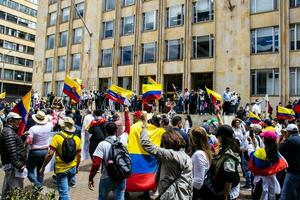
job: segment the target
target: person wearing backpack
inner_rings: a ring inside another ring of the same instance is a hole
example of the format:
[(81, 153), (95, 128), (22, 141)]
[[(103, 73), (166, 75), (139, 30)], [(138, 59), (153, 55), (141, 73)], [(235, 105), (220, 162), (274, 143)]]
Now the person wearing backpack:
[(81, 141), (79, 137), (74, 134), (76, 130), (73, 119), (69, 117), (65, 117), (63, 121), (60, 125), (63, 130), (58, 134), (54, 135), (50, 144), (50, 146), (42, 167), (39, 174), (44, 175), (45, 168), (52, 158), (55, 153), (55, 166), (56, 180), (59, 193), (59, 200), (69, 200), (70, 198), (69, 189), (71, 185), (72, 180), (77, 173), (81, 158)]
[(99, 187), (98, 200), (108, 200), (108, 195), (112, 190), (114, 194), (114, 199), (123, 200), (125, 195), (126, 182), (126, 178), (131, 175), (131, 162), (128, 151), (124, 145), (117, 136), (118, 128), (115, 122), (107, 122), (105, 129), (108, 136), (105, 140), (99, 143), (94, 153), (93, 162), (89, 177), (89, 183), (88, 185), (89, 189), (93, 191), (94, 185), (94, 178), (97, 172), (102, 164), (102, 169)]

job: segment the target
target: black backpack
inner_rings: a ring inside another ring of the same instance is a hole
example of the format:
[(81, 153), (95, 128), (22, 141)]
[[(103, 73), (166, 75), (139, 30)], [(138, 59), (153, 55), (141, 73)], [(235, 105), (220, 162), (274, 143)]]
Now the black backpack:
[(62, 151), (60, 155), (59, 155), (61, 158), (65, 163), (69, 163), (73, 161), (75, 158), (77, 154), (76, 145), (76, 141), (75, 143), (74, 136), (75, 136), (73, 133), (72, 137), (69, 138), (64, 136), (61, 132), (59, 135), (64, 138), (62, 145)]
[(111, 138), (107, 138), (104, 140), (108, 142), (112, 145), (111, 146), (108, 159), (106, 166), (108, 174), (108, 176), (114, 180), (122, 180), (128, 178), (131, 174), (132, 169), (132, 165), (130, 157), (128, 152), (126, 148), (123, 144), (119, 139), (114, 140)]

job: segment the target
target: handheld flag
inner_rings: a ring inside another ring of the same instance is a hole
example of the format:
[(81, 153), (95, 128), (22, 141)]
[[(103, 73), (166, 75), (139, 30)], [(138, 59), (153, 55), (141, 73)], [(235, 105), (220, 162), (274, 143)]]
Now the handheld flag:
[(158, 83), (149, 76), (148, 77), (148, 82), (147, 80), (148, 84), (156, 84)]
[(250, 111), (249, 114), (249, 121), (254, 124), (258, 124), (257, 123), (261, 122), (261, 121), (260, 117), (255, 114), (254, 113)]
[(81, 86), (77, 81), (73, 80), (70, 76), (66, 76), (64, 85), (63, 92), (77, 103), (80, 101), (81, 91)]
[(147, 102), (151, 100), (160, 99), (162, 90), (162, 85), (160, 84), (143, 84), (142, 87), (142, 91), (143, 95), (142, 100), (143, 98), (143, 103)]
[(126, 105), (130, 105), (129, 99), (133, 96), (133, 92), (129, 90), (127, 90), (121, 87), (115, 85), (111, 85), (109, 89), (106, 92), (106, 97), (118, 103)]
[(209, 89), (206, 87), (206, 89), (208, 96), (210, 96), (212, 103), (215, 105), (221, 104), (222, 98), (222, 96), (218, 93), (214, 91)]
[(30, 107), (32, 94), (32, 90), (30, 90), (22, 99), (12, 110), (12, 112), (14, 112), (18, 114), (22, 117), (22, 122), (20, 124), (18, 131), (18, 136), (22, 136), (23, 132), (24, 132), (27, 121), (29, 111)]
[(294, 120), (295, 118), (295, 113), (292, 109), (288, 109), (284, 107), (280, 106), (278, 106), (277, 115), (277, 119), (288, 120)]
[(4, 92), (0, 94), (0, 99), (4, 99), (6, 96), (6, 92)]

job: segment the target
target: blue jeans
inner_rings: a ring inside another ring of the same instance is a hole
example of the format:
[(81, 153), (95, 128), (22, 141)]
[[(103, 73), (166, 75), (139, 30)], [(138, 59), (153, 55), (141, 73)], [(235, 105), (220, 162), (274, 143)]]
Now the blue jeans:
[(300, 176), (299, 174), (295, 174), (287, 172), (284, 182), (282, 191), (281, 195), (280, 200), (293, 200), (300, 199)]
[[(35, 185), (39, 187), (43, 186), (43, 177), (39, 175), (39, 172), (43, 164), (44, 160), (45, 157), (48, 151), (49, 150), (45, 149), (43, 150), (30, 150), (28, 156), (27, 163), (28, 175), (28, 179)], [(36, 168), (36, 173), (35, 171)]]
[(56, 176), (56, 180), (59, 193), (59, 199), (62, 200), (70, 200), (69, 190), (72, 185), (72, 181), (74, 178), (76, 174), (76, 167), (74, 167), (63, 173), (57, 173)]
[(116, 182), (114, 181), (110, 178), (104, 178), (106, 179), (101, 179), (99, 185), (99, 195), (98, 200), (108, 200), (108, 195), (110, 191), (113, 191), (115, 200), (124, 200), (125, 191), (126, 185), (126, 179), (125, 179), (120, 182)]
[(245, 176), (245, 181), (246, 181), (245, 185), (247, 186), (251, 186), (251, 181), (252, 183), (251, 178), (251, 171), (249, 169), (248, 162), (245, 158), (244, 154), (243, 152), (242, 159), (242, 166)]

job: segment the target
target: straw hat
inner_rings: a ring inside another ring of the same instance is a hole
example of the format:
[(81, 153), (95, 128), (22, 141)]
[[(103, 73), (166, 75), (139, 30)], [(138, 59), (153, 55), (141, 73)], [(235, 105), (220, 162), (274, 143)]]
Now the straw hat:
[(37, 123), (43, 125), (47, 123), (48, 123), (49, 119), (46, 115), (45, 112), (41, 111), (38, 111), (37, 114), (32, 115), (32, 119)]
[(70, 117), (65, 117), (63, 121), (62, 121), (60, 125), (63, 131), (64, 129), (66, 132), (73, 133), (77, 130), (76, 129), (74, 125), (75, 124), (74, 120)]

